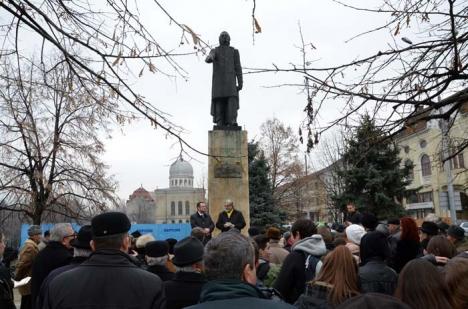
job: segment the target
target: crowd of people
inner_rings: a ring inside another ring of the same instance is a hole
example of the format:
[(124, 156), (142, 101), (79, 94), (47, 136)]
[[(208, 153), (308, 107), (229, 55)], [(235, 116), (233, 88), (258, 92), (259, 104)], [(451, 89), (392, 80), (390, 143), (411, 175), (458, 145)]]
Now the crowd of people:
[[(344, 224), (317, 224), (308, 219), (299, 219), (292, 224), (290, 231), (283, 232), (278, 227), (258, 228), (252, 227), (248, 230), (249, 238), (240, 232), (246, 225), (241, 211), (235, 210), (232, 201), (226, 201), (225, 210), (219, 214), (216, 224), (211, 218), (204, 203), (197, 203), (197, 212), (191, 216), (192, 235), (178, 241), (174, 239), (158, 240), (151, 234), (129, 233), (131, 226), (128, 216), (119, 212), (108, 212), (96, 216), (76, 233), (69, 223), (54, 224), (45, 241), (40, 226), (32, 225), (28, 231), (28, 237), (20, 251), (14, 274), (4, 264), (0, 263), (0, 308), (14, 309), (13, 281), (31, 277), (30, 282), (18, 288), (21, 298), (21, 309), (96, 308), (348, 308), (452, 308), (457, 309), (468, 308), (468, 243), (465, 239), (464, 230), (454, 225), (450, 226), (438, 220), (425, 220), (419, 228), (413, 217), (387, 218), (381, 222), (372, 214), (358, 212), (353, 204), (349, 204)], [(0, 230), (0, 261), (5, 249), (5, 238)], [(213, 237), (214, 227), (219, 229), (219, 236)]]

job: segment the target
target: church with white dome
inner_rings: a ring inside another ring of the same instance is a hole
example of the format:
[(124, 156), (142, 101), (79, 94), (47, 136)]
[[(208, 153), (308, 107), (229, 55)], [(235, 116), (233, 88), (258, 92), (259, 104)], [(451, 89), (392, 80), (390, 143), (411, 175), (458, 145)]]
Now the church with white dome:
[(205, 201), (205, 188), (194, 188), (194, 183), (193, 169), (192, 165), (180, 156), (175, 162), (171, 164), (169, 171), (169, 188), (157, 189), (151, 192), (146, 190), (142, 187), (136, 190), (129, 198), (127, 202), (127, 213), (132, 223), (189, 223), (190, 215), (196, 211), (196, 204), (200, 201)]

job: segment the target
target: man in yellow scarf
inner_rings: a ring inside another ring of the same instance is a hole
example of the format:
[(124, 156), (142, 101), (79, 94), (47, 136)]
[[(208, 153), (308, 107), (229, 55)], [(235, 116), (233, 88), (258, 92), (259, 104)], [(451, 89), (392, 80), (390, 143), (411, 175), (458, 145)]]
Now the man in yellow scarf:
[(240, 231), (246, 226), (246, 224), (242, 212), (238, 211), (234, 208), (234, 204), (232, 200), (228, 199), (225, 202), (225, 210), (220, 213), (217, 220), (216, 227), (223, 232), (227, 231), (233, 228), (235, 228)]

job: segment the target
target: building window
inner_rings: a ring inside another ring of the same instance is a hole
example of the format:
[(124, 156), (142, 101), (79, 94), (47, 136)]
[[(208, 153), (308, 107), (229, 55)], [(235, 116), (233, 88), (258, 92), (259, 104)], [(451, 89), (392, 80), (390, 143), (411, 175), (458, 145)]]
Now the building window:
[(407, 145), (405, 146), (404, 147), (404, 151), (407, 155), (409, 153), (410, 149), (411, 148)]
[(171, 216), (175, 216), (175, 203), (173, 200), (171, 203)]
[(190, 205), (189, 201), (185, 201), (185, 214), (188, 215), (190, 214)]
[(185, 187), (187, 184), (187, 180), (185, 178), (184, 183)]
[(424, 154), (421, 158), (421, 162), (422, 176), (430, 176), (431, 174), (431, 164), (430, 159), (428, 155)]
[(414, 167), (413, 162), (409, 159), (408, 158), (405, 162), (405, 167), (408, 171), (408, 176), (407, 176), (409, 180), (413, 180), (414, 178)]
[(178, 215), (182, 215), (183, 213), (183, 206), (182, 201), (179, 201), (178, 204)]
[[(464, 152), (460, 152), (451, 159), (451, 168), (455, 169), (464, 168), (465, 168), (463, 153)], [(456, 153), (456, 150), (454, 149), (453, 148), (452, 153)]]
[(427, 145), (427, 144), (426, 140), (422, 139), (421, 141), (420, 139), (420, 146), (421, 148), (425, 148)]
[(179, 223), (183, 223), (183, 220), (179, 220)]

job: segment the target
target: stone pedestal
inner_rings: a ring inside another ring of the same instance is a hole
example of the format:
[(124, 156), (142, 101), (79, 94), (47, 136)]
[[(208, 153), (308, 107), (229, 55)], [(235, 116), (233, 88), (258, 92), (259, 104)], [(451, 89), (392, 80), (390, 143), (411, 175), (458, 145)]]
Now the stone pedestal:
[[(250, 225), (249, 202), (248, 158), (247, 135), (247, 131), (218, 130), (209, 131), (208, 142), (208, 152), (210, 156), (208, 160), (208, 195), (209, 211), (215, 223), (220, 212), (224, 210), (224, 203), (226, 199), (232, 200), (236, 209), (242, 212), (246, 222), (246, 226), (241, 232), (246, 235)], [(219, 234), (219, 230), (215, 229), (214, 235)]]

